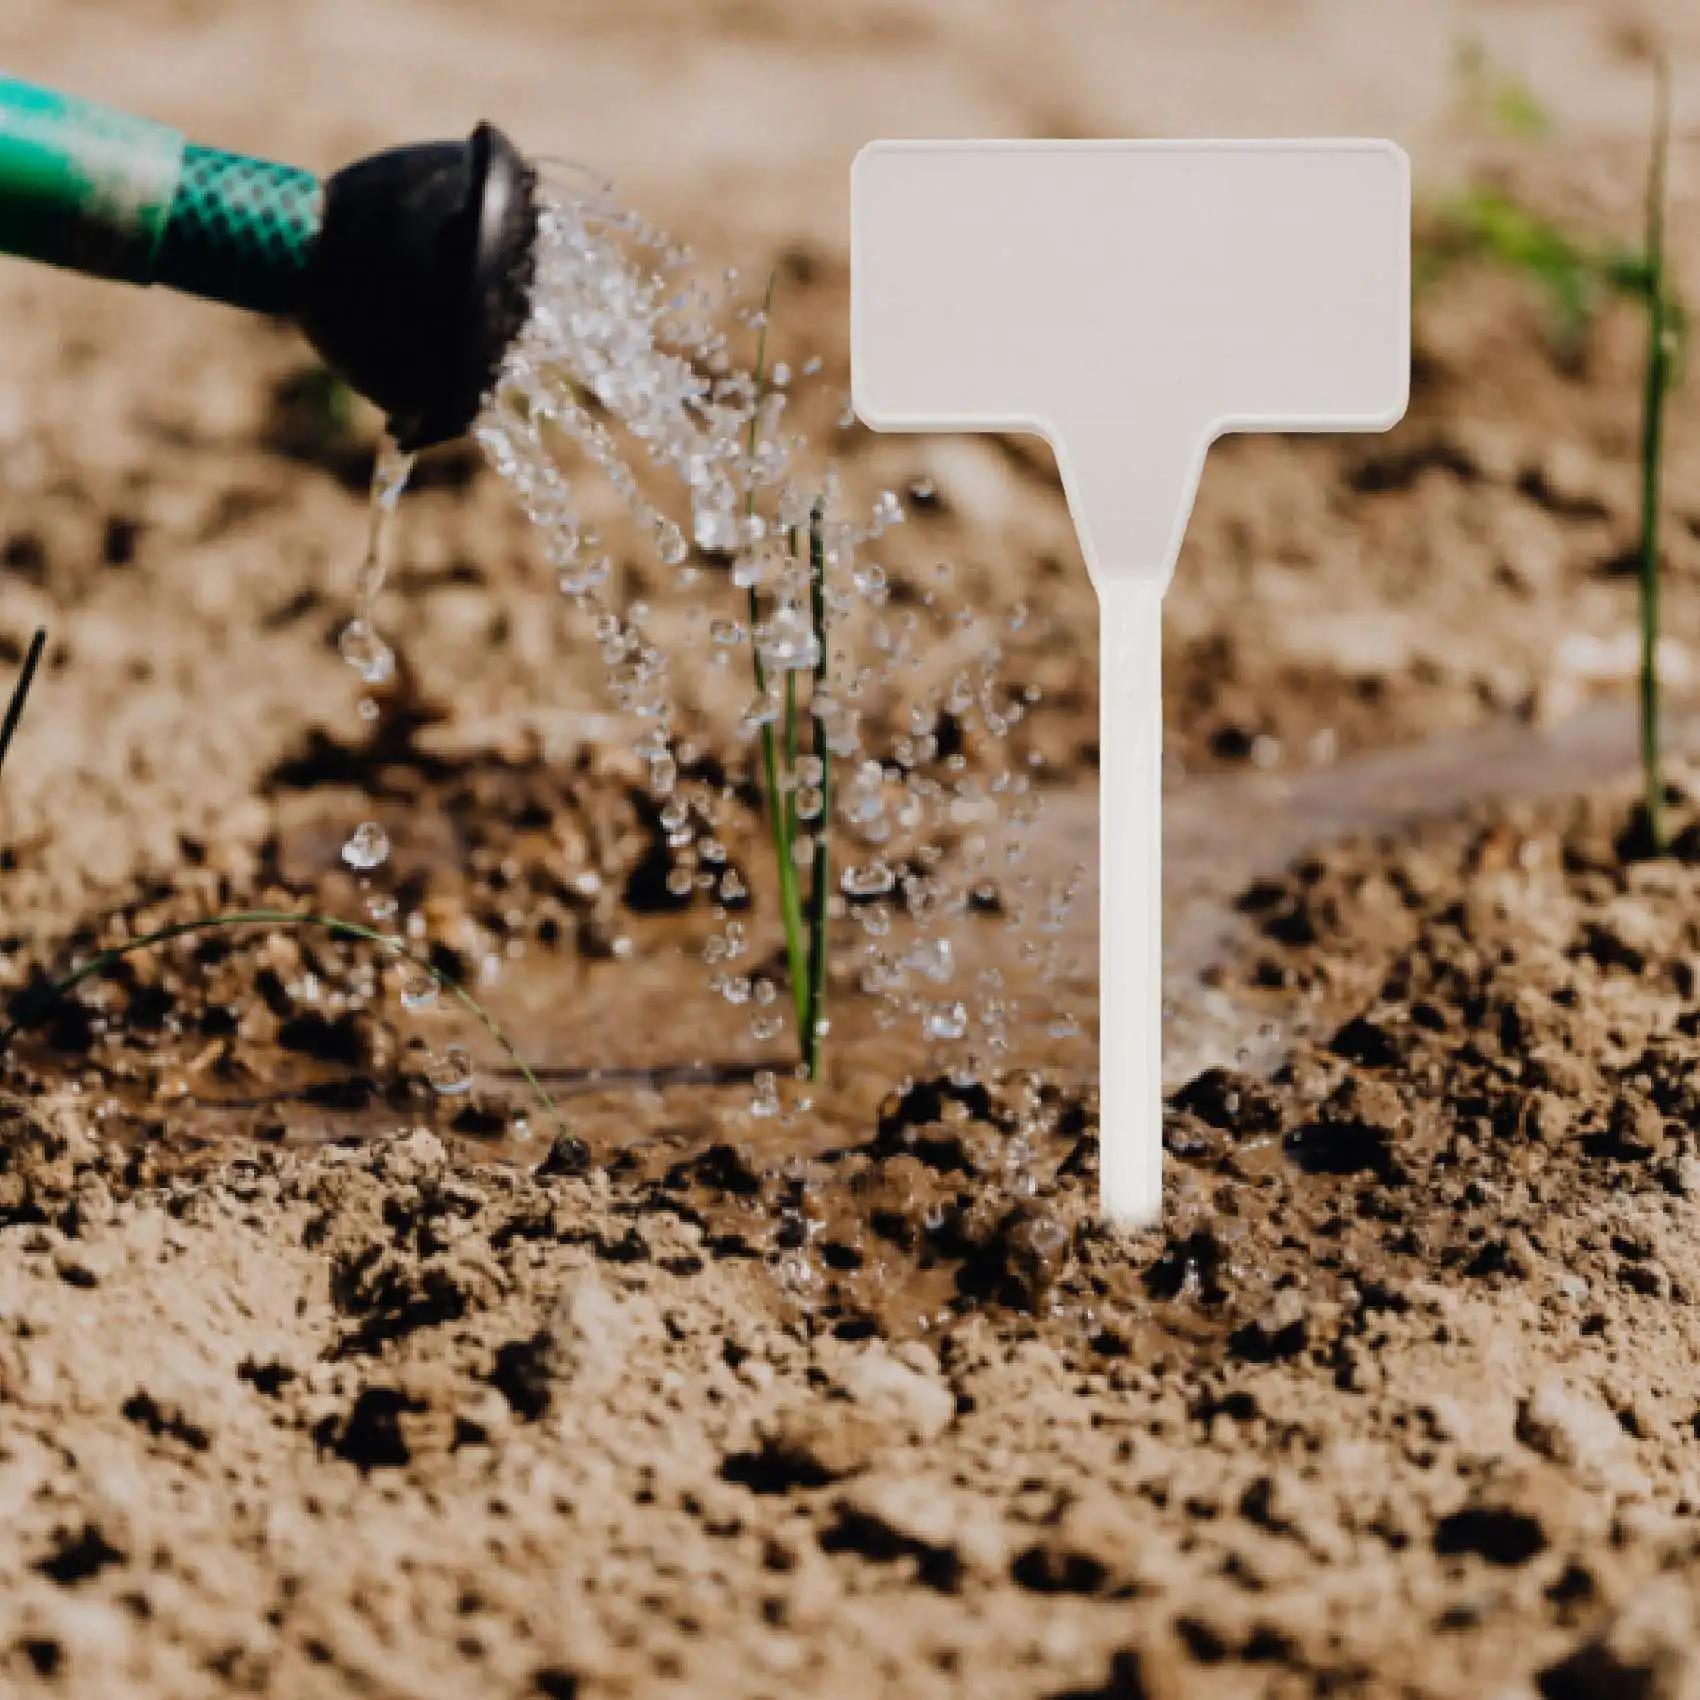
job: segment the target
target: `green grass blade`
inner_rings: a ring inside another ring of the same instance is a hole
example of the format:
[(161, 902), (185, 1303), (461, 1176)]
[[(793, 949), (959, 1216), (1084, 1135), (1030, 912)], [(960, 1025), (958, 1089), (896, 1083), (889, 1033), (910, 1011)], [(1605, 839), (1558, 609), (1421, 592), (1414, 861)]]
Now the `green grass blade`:
[(1648, 190), (1646, 251), (1648, 336), (1641, 450), (1640, 623), (1641, 646), (1640, 725), (1648, 847), (1655, 856), (1665, 851), (1660, 725), (1660, 695), (1657, 660), (1662, 621), (1659, 547), (1665, 412), (1671, 365), (1665, 256), (1665, 227), (1669, 140), (1669, 68), (1661, 62), (1658, 75), (1657, 110)]
[(8, 1025), (0, 1035), (0, 1050), (8, 1047), (15, 1036), (83, 982), (103, 974), (127, 956), (191, 935), (257, 926), (318, 929), (333, 936), (359, 940), (378, 947), (425, 973), (477, 1020), (501, 1048), (542, 1107), (562, 1133), (569, 1131), (557, 1105), (509, 1038), (484, 1007), (451, 976), (398, 940), (358, 923), (319, 914), (257, 908), (171, 925), (96, 953), (91, 959), (47, 988), (22, 994), (7, 1007)]

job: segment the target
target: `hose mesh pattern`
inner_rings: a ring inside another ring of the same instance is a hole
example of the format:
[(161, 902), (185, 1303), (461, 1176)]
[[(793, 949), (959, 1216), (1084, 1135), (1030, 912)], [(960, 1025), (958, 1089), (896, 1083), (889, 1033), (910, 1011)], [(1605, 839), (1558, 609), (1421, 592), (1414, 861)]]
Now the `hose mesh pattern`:
[(301, 279), (320, 229), (324, 196), (317, 177), (295, 168), (192, 145), (187, 150), (160, 247), (155, 280), (168, 286), (262, 313), (290, 315), (299, 305)]

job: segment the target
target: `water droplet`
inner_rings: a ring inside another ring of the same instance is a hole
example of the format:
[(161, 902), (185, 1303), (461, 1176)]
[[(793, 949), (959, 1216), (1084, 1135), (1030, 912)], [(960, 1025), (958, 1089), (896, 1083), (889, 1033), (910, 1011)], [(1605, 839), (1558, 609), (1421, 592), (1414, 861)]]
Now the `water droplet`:
[(393, 652), (377, 633), (368, 620), (357, 618), (344, 627), (339, 639), (339, 649), (344, 659), (367, 684), (382, 684), (393, 675), (395, 662)]
[(750, 1106), (752, 1115), (763, 1119), (775, 1117), (780, 1113), (782, 1106), (778, 1093), (776, 1076), (767, 1070), (756, 1074), (754, 1083), (755, 1094)]
[(777, 692), (771, 690), (755, 698), (746, 708), (741, 718), (741, 729), (746, 738), (755, 737), (763, 727), (773, 725), (778, 719), (781, 707), (781, 700)]
[(847, 818), (854, 824), (866, 824), (876, 821), (884, 815), (886, 807), (883, 792), (859, 786), (848, 795), (844, 809)]
[(383, 829), (376, 822), (368, 821), (359, 825), (343, 847), (342, 858), (353, 869), (368, 871), (381, 865), (390, 854), (390, 841)]
[(436, 977), (418, 965), (409, 963), (404, 969), (401, 981), (400, 996), (403, 1007), (412, 1012), (421, 1012), (433, 1006), (438, 1000), (440, 987)]
[(841, 888), (848, 895), (855, 897), (871, 897), (881, 895), (892, 890), (895, 880), (892, 871), (885, 863), (876, 859), (863, 865), (846, 867), (841, 876)]
[(474, 1083), (475, 1071), (470, 1055), (464, 1047), (452, 1044), (428, 1064), (425, 1076), (432, 1089), (442, 1096), (449, 1097), (461, 1095), (469, 1091)]
[(965, 1006), (960, 1003), (937, 1005), (928, 1010), (923, 1023), (924, 1037), (931, 1041), (952, 1041), (961, 1039), (967, 1031), (968, 1015)]
[(943, 938), (931, 937), (917, 940), (903, 959), (906, 965), (937, 983), (943, 984), (950, 981), (955, 971), (953, 951), (949, 941)]
[(733, 552), (738, 546), (739, 530), (735, 517), (730, 511), (716, 506), (699, 506), (694, 519), (694, 534), (697, 547), (707, 554), (725, 554)]
[(595, 553), (578, 558), (573, 564), (562, 568), (557, 577), (558, 587), (562, 594), (572, 597), (588, 595), (608, 582), (612, 571), (612, 563), (605, 554)]
[(881, 938), (889, 935), (893, 921), (892, 910), (884, 903), (875, 903), (857, 911), (858, 918), (864, 930), (870, 937)]
[(814, 671), (821, 659), (821, 650), (818, 638), (803, 610), (792, 605), (778, 609), (758, 634), (758, 650), (766, 667), (779, 672)]

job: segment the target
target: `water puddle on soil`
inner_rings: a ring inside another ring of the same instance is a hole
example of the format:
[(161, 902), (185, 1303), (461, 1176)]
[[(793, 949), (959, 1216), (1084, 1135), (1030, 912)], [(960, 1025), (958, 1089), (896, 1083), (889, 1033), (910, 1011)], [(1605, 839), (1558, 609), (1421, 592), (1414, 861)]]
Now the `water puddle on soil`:
[[(1291, 774), (1237, 773), (1190, 780), (1171, 790), (1165, 805), (1165, 1077), (1172, 1088), (1214, 1064), (1264, 1072), (1278, 1063), (1302, 1028), (1302, 1011), (1278, 992), (1238, 998), (1212, 982), (1249, 940), (1235, 900), (1252, 882), (1279, 874), (1298, 859), (1352, 838), (1401, 837), (1479, 804), (1562, 797), (1628, 776), (1636, 761), (1636, 721), (1630, 705), (1609, 702), (1551, 728), (1505, 725)], [(792, 1074), (796, 1058), (790, 1034), (754, 1045), (742, 1009), (713, 994), (700, 975), (701, 943), (714, 929), (705, 916), (627, 917), (628, 954), (605, 961), (535, 950), (507, 963), (478, 995), (562, 1105), (575, 1130), (603, 1158), (647, 1139), (685, 1146), (736, 1121), (744, 1138), (785, 1154), (827, 1148), (870, 1127), (883, 1097), (906, 1076), (918, 1079), (932, 1060), (918, 1033), (880, 1024), (878, 1004), (846, 991), (837, 1004), (825, 1079), (807, 1092), (809, 1112), (765, 1119), (750, 1113), (750, 1086), (759, 1073)], [(350, 1086), (346, 1067), (285, 1058), (259, 1092), (244, 1098), (198, 1093), (184, 1082), (172, 1093), (196, 1134), (211, 1140), (289, 1122), (292, 1143), (357, 1138), (394, 1128), (402, 1103)], [(1090, 964), (1095, 946), (1097, 797), (1091, 788), (1052, 793), (1032, 848), (1037, 872), (1088, 870), (1062, 935), (1071, 958)], [(412, 1013), (434, 1031), (438, 1048), (469, 1047), (481, 1082), (498, 1082), (527, 1112), (527, 1139), (484, 1138), (479, 1145), (497, 1158), (534, 1161), (550, 1129), (523, 1101), (523, 1085), (488, 1038), (441, 996), (421, 999)], [(1085, 1012), (1079, 1028), (1020, 1033), (1020, 1056), (1072, 1088), (1090, 1087), (1096, 1059), (1095, 988), (1086, 974), (1069, 985), (1069, 1004)], [(968, 972), (1001, 957), (1006, 940), (994, 917), (976, 918), (952, 936), (956, 964)], [(1700, 711), (1682, 711), (1666, 724), (1670, 754), (1700, 759)], [(753, 954), (771, 950), (777, 930), (754, 927)], [(301, 853), (322, 857), (335, 848), (329, 833)], [(1005, 963), (1017, 999), (1030, 987)]]

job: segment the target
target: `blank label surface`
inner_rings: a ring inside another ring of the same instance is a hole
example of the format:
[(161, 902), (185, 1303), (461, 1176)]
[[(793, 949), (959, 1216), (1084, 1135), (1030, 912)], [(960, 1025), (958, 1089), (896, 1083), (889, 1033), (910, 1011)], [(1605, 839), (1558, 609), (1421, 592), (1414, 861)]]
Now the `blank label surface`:
[(1090, 570), (1171, 571), (1209, 440), (1227, 430), (1382, 430), (1403, 414), (1409, 382), (1409, 166), (1389, 143), (1349, 142), (875, 143), (861, 153), (853, 170), (852, 394), (857, 413), (877, 430), (1027, 429), (1043, 433), (1055, 448)]

